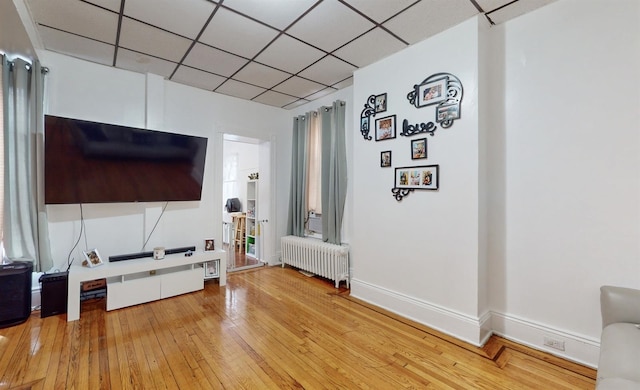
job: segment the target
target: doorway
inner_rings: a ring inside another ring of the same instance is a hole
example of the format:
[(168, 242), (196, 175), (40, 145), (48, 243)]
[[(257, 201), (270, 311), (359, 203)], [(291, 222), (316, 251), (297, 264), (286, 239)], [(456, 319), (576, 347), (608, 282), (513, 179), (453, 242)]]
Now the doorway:
[[(260, 267), (266, 264), (264, 247), (266, 243), (263, 239), (265, 226), (268, 221), (269, 206), (264, 210), (270, 196), (268, 183), (269, 173), (270, 149), (269, 142), (231, 134), (223, 134), (223, 141), (222, 197), (223, 205), (223, 248), (228, 252), (227, 271), (231, 272), (253, 268)], [(229, 202), (233, 204), (239, 204), (239, 208), (226, 206)]]

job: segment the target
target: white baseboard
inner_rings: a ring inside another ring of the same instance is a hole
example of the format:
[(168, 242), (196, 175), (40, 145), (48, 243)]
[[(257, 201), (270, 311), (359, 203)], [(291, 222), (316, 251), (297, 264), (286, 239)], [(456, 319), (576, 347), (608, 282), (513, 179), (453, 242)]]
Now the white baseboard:
[[(393, 291), (353, 278), (351, 282), (351, 296), (362, 300), (404, 317), (422, 324), (476, 346), (482, 346), (487, 342), (491, 335), (495, 334), (523, 345), (555, 355), (593, 368), (597, 367), (599, 351), (599, 341), (580, 335), (574, 334), (530, 321), (500, 313), (488, 312), (477, 318), (431, 303)], [(565, 350), (561, 351), (544, 345), (545, 336), (564, 342)]]
[(351, 282), (351, 296), (380, 307), (409, 319), (426, 325), (434, 329), (462, 340), (476, 346), (480, 346), (487, 341), (491, 334), (490, 324), (491, 320), (489, 313), (477, 318), (437, 305), (427, 302), (353, 278)]
[(41, 306), (41, 291), (40, 287), (32, 287), (31, 294), (31, 304), (32, 310)]
[(32, 275), (31, 299), (31, 305), (32, 309), (41, 307), (41, 287), (39, 281), (40, 276), (44, 273), (38, 272), (33, 272)]
[[(599, 340), (556, 329), (542, 324), (501, 313), (491, 312), (493, 333), (497, 335), (529, 347), (546, 352), (583, 365), (593, 368), (597, 368), (598, 359), (600, 348)], [(564, 342), (565, 350), (561, 351), (544, 345), (544, 338), (546, 337)]]

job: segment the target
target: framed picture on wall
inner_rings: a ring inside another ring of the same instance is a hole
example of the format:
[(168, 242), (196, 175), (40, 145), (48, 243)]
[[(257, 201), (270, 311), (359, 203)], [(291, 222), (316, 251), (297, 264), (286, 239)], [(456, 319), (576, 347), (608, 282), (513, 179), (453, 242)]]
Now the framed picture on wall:
[(396, 115), (393, 115), (381, 118), (375, 120), (376, 140), (377, 141), (392, 139), (396, 138)]
[(441, 105), (436, 108), (436, 121), (441, 122), (460, 118), (460, 108), (459, 104), (451, 104), (447, 105)]
[(417, 102), (416, 107), (422, 107), (432, 105), (441, 102), (447, 98), (447, 85), (448, 77), (443, 77), (438, 79), (423, 83), (423, 84), (416, 86), (417, 91)]
[(437, 190), (439, 187), (439, 165), (426, 165), (424, 166), (400, 167), (395, 169), (395, 183), (394, 188), (415, 190)]
[(420, 138), (422, 139), (411, 140), (411, 158), (415, 160), (416, 159), (423, 159), (427, 158), (427, 138)]
[(378, 113), (386, 111), (387, 107), (387, 94), (385, 93), (383, 94), (377, 95), (375, 98), (375, 113)]
[(381, 167), (391, 167), (391, 162), (392, 152), (390, 151), (384, 151), (382, 152), (381, 153)]

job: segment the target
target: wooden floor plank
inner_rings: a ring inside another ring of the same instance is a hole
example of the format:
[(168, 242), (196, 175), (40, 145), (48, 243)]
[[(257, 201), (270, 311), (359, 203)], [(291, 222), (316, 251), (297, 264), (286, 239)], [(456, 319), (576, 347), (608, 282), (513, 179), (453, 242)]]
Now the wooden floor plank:
[(335, 289), (331, 282), (320, 278), (309, 278), (290, 268), (264, 267), (259, 269), (228, 274), (228, 286), (221, 287), (216, 281), (206, 281), (204, 290), (142, 305), (106, 312), (103, 299), (83, 305), (80, 321), (67, 323), (64, 315), (41, 319), (37, 311), (23, 324), (0, 330), (0, 389), (180, 389), (191, 388), (214, 389), (312, 389), (333, 388), (356, 389), (549, 389), (594, 389), (595, 370), (494, 336), (481, 349), (352, 297), (346, 288)]

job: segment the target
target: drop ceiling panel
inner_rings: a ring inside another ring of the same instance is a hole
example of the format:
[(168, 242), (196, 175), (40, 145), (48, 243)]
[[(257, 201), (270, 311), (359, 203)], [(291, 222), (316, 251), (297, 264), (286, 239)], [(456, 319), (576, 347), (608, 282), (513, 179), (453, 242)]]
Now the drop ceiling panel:
[(92, 4), (112, 11), (116, 13), (119, 13), (121, 5), (121, 0), (85, 0), (86, 3)]
[[(554, 1), (550, 0), (267, 0), (3, 0), (25, 2), (37, 26), (38, 38), (46, 49), (102, 64), (139, 72), (157, 74), (188, 85), (277, 106), (290, 108), (318, 98), (332, 91), (353, 85), (353, 70), (368, 65), (403, 49), (406, 45), (418, 42), (454, 26), (480, 13), (475, 3), (496, 23), (501, 23)], [(120, 40), (116, 42), (120, 20)]]
[(309, 101), (305, 99), (302, 99), (295, 101), (284, 106), (281, 108), (290, 109), (300, 106), (304, 104), (309, 103)]
[(543, 6), (551, 3), (556, 0), (530, 0), (526, 2), (519, 1), (508, 6), (500, 9), (494, 12), (488, 14), (489, 17), (494, 23), (499, 24), (515, 18), (524, 14), (532, 11)]
[(199, 0), (126, 0), (124, 9), (125, 15), (156, 26), (163, 29), (194, 39), (202, 29), (205, 23), (215, 8), (215, 4), (207, 1)]
[(106, 43), (115, 44), (117, 32), (118, 15), (107, 10), (101, 9), (92, 5), (75, 0), (30, 0), (29, 5), (34, 15), (36, 21), (40, 24), (82, 36), (91, 38)]
[(282, 30), (287, 27), (312, 6), (318, 0), (272, 0), (268, 1), (262, 0), (225, 0), (223, 4), (224, 6), (261, 21), (268, 25)]
[[(469, 0), (449, 0), (441, 1), (422, 1), (409, 8), (390, 21), (384, 24), (388, 29), (403, 39), (411, 44), (416, 43), (458, 24), (477, 14), (477, 10)], [(438, 17), (431, 17), (427, 18), (426, 15), (435, 15)], [(420, 29), (415, 27), (420, 25)]]
[(333, 54), (359, 67), (363, 67), (390, 55), (407, 47), (407, 45), (391, 35), (379, 28), (377, 28), (341, 48)]
[(296, 73), (324, 56), (325, 53), (309, 45), (284, 34), (279, 37), (258, 56), (255, 60), (261, 63), (292, 73)]
[(138, 22), (129, 18), (123, 18), (120, 39), (120, 45), (128, 49), (148, 54), (174, 62), (179, 62), (185, 54), (191, 43), (191, 41), (160, 29)]
[(249, 100), (253, 98), (266, 91), (266, 89), (245, 83), (230, 79), (223, 84), (218, 87), (215, 91), (216, 92), (244, 99)]
[(484, 12), (489, 12), (512, 2), (514, 1), (512, 0), (476, 0), (476, 1), (480, 7), (481, 7)]
[(176, 68), (177, 64), (172, 62), (135, 52), (120, 47), (117, 54), (116, 66), (125, 69), (141, 73), (150, 73), (162, 76), (168, 78)]
[(225, 81), (225, 78), (220, 76), (215, 75), (199, 70), (182, 65), (178, 69), (171, 79), (173, 81), (184, 84), (211, 91), (216, 88)]
[(199, 43), (197, 43), (190, 51), (183, 63), (187, 65), (224, 76), (231, 76), (247, 63), (248, 60)]
[(297, 98), (293, 97), (287, 95), (272, 91), (268, 91), (252, 100), (254, 101), (273, 106), (282, 107), (292, 103), (298, 100)]
[(325, 0), (289, 29), (287, 33), (311, 44), (325, 51), (330, 52), (341, 46), (374, 27), (374, 24), (346, 6), (336, 0)]
[(330, 87), (328, 87), (315, 93), (311, 95), (306, 96), (306, 100), (312, 101), (337, 91), (337, 89)]
[(105, 65), (112, 66), (115, 46), (110, 45), (86, 38), (45, 27), (39, 26), (40, 34), (46, 49), (78, 58)]
[(287, 94), (299, 97), (305, 97), (313, 94), (325, 88), (326, 86), (295, 76), (286, 80), (280, 84), (274, 87), (273, 90)]
[(332, 85), (351, 76), (353, 72), (356, 68), (332, 56), (327, 56), (313, 65), (303, 71), (298, 75), (327, 85)]
[(278, 84), (291, 76), (290, 74), (259, 64), (252, 62), (238, 72), (233, 78), (240, 81), (266, 88), (270, 88), (277, 84)]
[(376, 1), (368, 0), (347, 0), (346, 2), (361, 12), (377, 22), (381, 23), (410, 6), (412, 4), (417, 0), (402, 0), (384, 1), (380, 0)]
[(210, 45), (247, 58), (252, 58), (272, 40), (276, 37), (278, 31), (260, 24), (252, 20), (225, 9), (220, 8), (202, 35), (200, 41)]
[(348, 78), (340, 81), (332, 85), (332, 87), (338, 90), (341, 89), (345, 88), (352, 85), (353, 83), (353, 78), (352, 76)]

